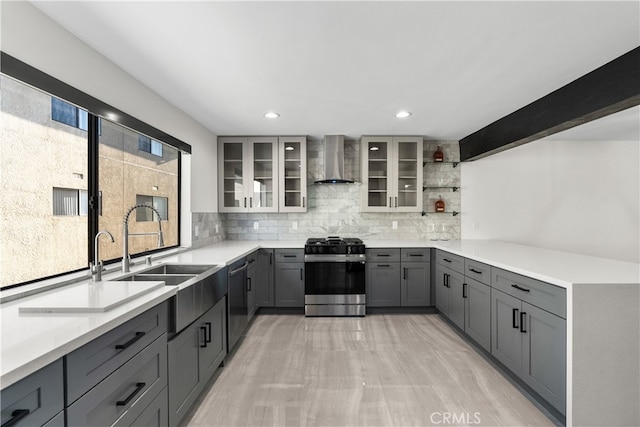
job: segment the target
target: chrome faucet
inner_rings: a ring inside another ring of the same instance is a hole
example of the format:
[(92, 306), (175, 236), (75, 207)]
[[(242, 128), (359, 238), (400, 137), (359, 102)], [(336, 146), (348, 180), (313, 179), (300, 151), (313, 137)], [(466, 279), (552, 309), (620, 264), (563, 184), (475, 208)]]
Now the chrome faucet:
[[(128, 242), (129, 236), (158, 235), (158, 247), (163, 247), (164, 245), (163, 234), (161, 226), (161, 216), (158, 210), (152, 206), (139, 204), (132, 207), (128, 210), (124, 217), (123, 236), (123, 248), (122, 271), (125, 273), (130, 271), (130, 266), (131, 264), (128, 246)], [(129, 215), (137, 208), (146, 208), (150, 209), (156, 213), (158, 217), (159, 232), (139, 233), (129, 233), (128, 228)]]
[(100, 259), (99, 254), (99, 247), (98, 242), (101, 235), (105, 234), (109, 236), (111, 240), (111, 243), (114, 243), (114, 238), (110, 232), (106, 230), (102, 230), (97, 233), (94, 240), (94, 262), (90, 262), (89, 266), (91, 275), (94, 282), (99, 282), (102, 280), (101, 275), (103, 267), (103, 263)]

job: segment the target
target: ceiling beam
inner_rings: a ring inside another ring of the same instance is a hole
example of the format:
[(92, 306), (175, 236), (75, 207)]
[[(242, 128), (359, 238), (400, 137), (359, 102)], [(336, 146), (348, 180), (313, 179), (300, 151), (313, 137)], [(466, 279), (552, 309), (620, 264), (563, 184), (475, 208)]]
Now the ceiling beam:
[(461, 161), (476, 160), (547, 136), (640, 104), (640, 46), (545, 96), (469, 135), (459, 141)]

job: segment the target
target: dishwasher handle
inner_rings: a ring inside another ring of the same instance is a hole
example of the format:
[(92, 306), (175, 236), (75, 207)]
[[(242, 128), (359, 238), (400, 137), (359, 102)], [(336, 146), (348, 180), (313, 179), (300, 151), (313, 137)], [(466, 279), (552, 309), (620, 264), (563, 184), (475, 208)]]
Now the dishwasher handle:
[(230, 277), (235, 275), (247, 269), (249, 264), (248, 262), (245, 262), (242, 266), (236, 269), (229, 272), (229, 275)]

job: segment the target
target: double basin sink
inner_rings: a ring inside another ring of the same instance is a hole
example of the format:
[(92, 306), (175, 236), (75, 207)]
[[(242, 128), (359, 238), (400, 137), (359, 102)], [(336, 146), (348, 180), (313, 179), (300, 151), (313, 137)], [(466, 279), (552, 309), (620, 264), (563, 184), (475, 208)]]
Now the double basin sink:
[(175, 264), (163, 264), (118, 278), (116, 281), (136, 282), (147, 281), (163, 281), (166, 286), (176, 286), (184, 284), (170, 302), (170, 323), (169, 328), (170, 332), (177, 333), (193, 322), (227, 294), (227, 274), (225, 266), (217, 265)]

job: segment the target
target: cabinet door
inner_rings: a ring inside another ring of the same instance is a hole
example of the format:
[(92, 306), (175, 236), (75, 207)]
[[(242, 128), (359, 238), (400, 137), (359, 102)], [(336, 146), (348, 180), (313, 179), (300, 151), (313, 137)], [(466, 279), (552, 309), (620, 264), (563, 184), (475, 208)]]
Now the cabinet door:
[(276, 307), (304, 307), (304, 263), (276, 263), (275, 280)]
[(490, 353), (491, 350), (491, 287), (470, 278), (466, 278), (465, 301), (465, 332), (474, 340)]
[(430, 305), (430, 263), (426, 262), (403, 262), (401, 265), (402, 274), (401, 297), (401, 306), (418, 306), (425, 307)]
[(492, 287), (491, 292), (492, 309), (491, 310), (491, 335), (492, 339), (491, 346), (491, 354), (513, 372), (517, 374), (521, 372), (522, 360), (522, 339), (520, 329), (520, 323), (521, 301)]
[(258, 307), (273, 307), (275, 303), (274, 276), (274, 249), (260, 249), (258, 257), (258, 272), (256, 280), (257, 298), (257, 303)]
[(279, 137), (279, 162), (280, 166), (279, 179), (279, 212), (307, 212), (307, 168), (306, 137)]
[(219, 179), (219, 208), (220, 212), (245, 212), (247, 208), (246, 153), (246, 138), (227, 137), (218, 139)]
[(422, 210), (423, 192), (423, 171), (422, 167), (423, 147), (423, 141), (421, 137), (394, 137), (394, 157), (393, 174), (395, 187), (393, 203), (393, 210), (400, 212), (414, 212)]
[(392, 164), (390, 159), (392, 147), (392, 137), (363, 137), (361, 141), (362, 170), (363, 184), (361, 200), (361, 210), (369, 212), (388, 212), (392, 206), (393, 200), (393, 194), (389, 193), (394, 190), (392, 183)]
[(465, 300), (464, 295), (464, 275), (454, 271), (450, 270), (446, 273), (449, 275), (448, 280), (448, 285), (450, 293), (449, 308), (448, 318), (461, 329), (464, 329)]
[(436, 266), (435, 286), (436, 286), (435, 292), (436, 290), (436, 307), (440, 312), (446, 316), (448, 316), (449, 310), (449, 294), (450, 294), (447, 282), (448, 277), (447, 274), (448, 269), (438, 264)]
[(169, 404), (169, 426), (177, 426), (179, 422), (185, 415), (198, 394), (199, 375), (199, 346), (203, 339), (203, 333), (197, 321), (184, 330), (171, 341), (167, 344), (168, 356), (168, 360)]
[(226, 296), (213, 306), (201, 319), (199, 323), (201, 330), (201, 336), (199, 356), (199, 381), (202, 385), (209, 380), (223, 361), (226, 356), (227, 351), (226, 338)]
[(522, 334), (523, 342), (523, 364), (521, 374), (522, 379), (563, 414), (565, 414), (566, 360), (566, 320), (529, 304), (522, 302), (522, 310), (526, 319)]
[(246, 175), (245, 184), (247, 187), (246, 195), (248, 198), (248, 210), (251, 212), (278, 212), (278, 180), (277, 176), (278, 166), (278, 139), (275, 137), (252, 137), (247, 140), (248, 147), (247, 156), (250, 162), (250, 170)]
[(381, 263), (366, 263), (366, 305), (369, 307), (399, 307), (401, 304), (400, 293), (400, 263), (396, 262), (385, 262)]
[(247, 307), (247, 315), (248, 321), (251, 321), (257, 309), (257, 290), (256, 286), (257, 276), (257, 252), (248, 256), (248, 260), (249, 266), (247, 270), (246, 283)]

